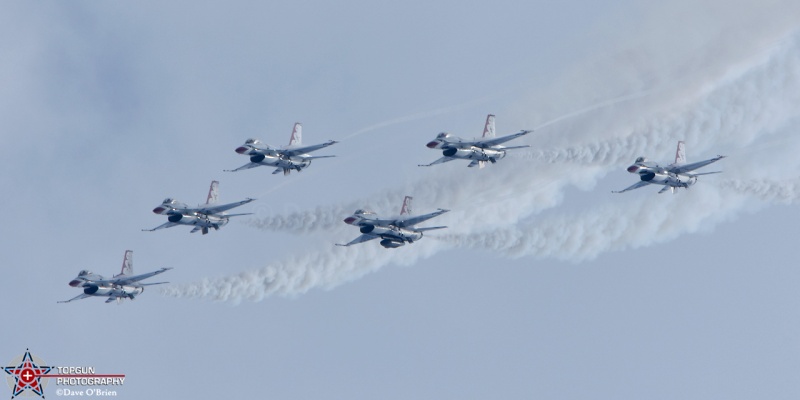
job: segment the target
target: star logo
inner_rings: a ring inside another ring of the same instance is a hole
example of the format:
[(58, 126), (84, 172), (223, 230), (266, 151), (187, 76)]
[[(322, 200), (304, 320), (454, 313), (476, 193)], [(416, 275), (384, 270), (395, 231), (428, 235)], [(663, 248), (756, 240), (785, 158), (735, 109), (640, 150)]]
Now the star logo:
[(49, 373), (53, 367), (37, 365), (37, 364), (45, 364), (41, 359), (35, 360), (27, 348), (20, 362), (19, 359), (12, 361), (12, 364), (19, 362), (19, 365), (3, 367), (3, 369), (9, 376), (7, 380), (12, 390), (12, 399), (21, 394), (29, 390), (44, 399), (43, 388), (41, 381), (41, 377)]

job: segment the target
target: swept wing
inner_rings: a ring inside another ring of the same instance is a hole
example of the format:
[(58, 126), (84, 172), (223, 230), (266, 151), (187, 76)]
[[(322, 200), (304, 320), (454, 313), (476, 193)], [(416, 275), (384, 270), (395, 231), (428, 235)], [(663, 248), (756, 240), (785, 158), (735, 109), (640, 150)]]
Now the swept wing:
[(153, 231), (161, 229), (168, 228), (174, 226), (179, 225), (178, 223), (170, 222), (169, 221), (152, 229), (142, 229), (142, 231)]
[(81, 294), (71, 299), (64, 301), (58, 301), (58, 303), (67, 303), (76, 300), (84, 299), (85, 298), (91, 297), (93, 296), (83, 293), (81, 293)]
[[(449, 211), (445, 209), (439, 209), (432, 213), (417, 216), (407, 217), (402, 217), (395, 220), (393, 224), (394, 225), (401, 228), (413, 226), (420, 223), (440, 215)], [(419, 227), (414, 230), (421, 230)]]
[[(120, 276), (110, 279), (94, 281), (95, 284), (100, 285), (129, 285), (135, 283), (139, 281), (162, 273), (173, 268), (161, 268), (159, 270), (143, 274), (131, 276)], [(166, 283), (165, 281), (160, 283)]]
[(421, 232), (423, 232), (433, 230), (444, 229), (448, 227), (446, 226), (438, 226), (434, 227), (416, 228), (414, 228), (414, 231)]
[[(402, 216), (395, 219), (386, 219), (372, 218), (363, 220), (363, 224), (368, 224), (385, 227), (390, 226), (395, 226), (401, 228), (408, 228), (447, 212), (451, 210), (439, 209), (432, 213), (416, 216), (407, 216), (409, 217)], [(414, 228), (414, 230), (421, 230), (418, 228)]]
[(645, 181), (640, 181), (620, 191), (612, 191), (612, 193), (621, 193), (639, 188), (644, 187), (642, 186), (647, 186), (649, 183)]
[(673, 173), (684, 173), (689, 172), (695, 170), (720, 160), (726, 157), (721, 155), (714, 158), (706, 160), (693, 163), (674, 166), (671, 166), (668, 170)]
[(466, 141), (459, 143), (459, 145), (473, 145), (478, 147), (485, 148), (498, 145), (519, 137), (527, 134), (533, 131), (528, 130), (523, 130), (517, 133), (501, 137), (471, 141), (468, 142)]
[(441, 158), (431, 163), (427, 164), (420, 164), (417, 166), (425, 166), (425, 167), (443, 163), (455, 160), (457, 158), (449, 157), (441, 157)]
[(338, 246), (349, 246), (369, 241), (375, 239), (376, 239), (380, 236), (368, 234), (362, 234), (353, 240), (345, 244), (335, 244)]
[(195, 212), (199, 212), (205, 214), (217, 214), (240, 206), (256, 200), (251, 198), (244, 199), (246, 200), (225, 204), (220, 205), (212, 204), (207, 204), (197, 208), (192, 208), (182, 211)]
[[(331, 140), (320, 144), (290, 148), (281, 150), (277, 150), (276, 152), (281, 153), (287, 156), (295, 156), (300, 155), (318, 150), (332, 145), (338, 143), (338, 142)], [(334, 157), (332, 156), (325, 156), (328, 157)], [(321, 158), (320, 156), (316, 158)]]
[(225, 172), (233, 172), (254, 168), (262, 165), (263, 164), (251, 162), (235, 169), (231, 170), (222, 170)]

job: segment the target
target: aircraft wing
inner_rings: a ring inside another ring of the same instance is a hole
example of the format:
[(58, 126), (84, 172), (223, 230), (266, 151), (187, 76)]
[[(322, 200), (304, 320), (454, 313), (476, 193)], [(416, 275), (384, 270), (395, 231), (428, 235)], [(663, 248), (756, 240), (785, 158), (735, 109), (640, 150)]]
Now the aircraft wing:
[(236, 214), (225, 214), (225, 217), (230, 217), (241, 216), (252, 215), (255, 213), (238, 213)]
[(432, 213), (417, 216), (413, 216), (408, 218), (401, 218), (396, 220), (395, 225), (402, 228), (405, 227), (413, 226), (420, 223), (440, 215), (449, 211), (444, 209), (439, 209)]
[(153, 231), (161, 229), (168, 228), (174, 226), (179, 225), (178, 223), (170, 222), (169, 221), (165, 223), (152, 229), (142, 229), (142, 231)]
[(295, 156), (315, 151), (334, 144), (339, 143), (335, 141), (331, 140), (324, 143), (313, 145), (305, 146), (283, 150), (279, 151), (287, 156)]
[(649, 183), (645, 181), (640, 181), (620, 191), (612, 191), (612, 193), (621, 193), (635, 189), (648, 185)]
[(64, 301), (58, 301), (58, 303), (67, 303), (76, 300), (84, 299), (85, 298), (91, 297), (92, 296), (84, 293), (81, 293), (81, 294), (71, 299)]
[(693, 163), (680, 165), (670, 168), (668, 172), (677, 173), (686, 173), (705, 166), (715, 162), (726, 157), (724, 156), (717, 156), (717, 157), (710, 159)]
[(413, 229), (416, 231), (421, 232), (433, 230), (444, 229), (448, 227), (446, 226), (437, 226), (435, 227), (416, 228)]
[(375, 239), (376, 239), (380, 236), (368, 234), (363, 234), (348, 243), (344, 244), (335, 244), (338, 246), (343, 246), (345, 247), (361, 243)]
[(417, 166), (423, 166), (425, 167), (443, 163), (455, 160), (457, 158), (449, 157), (441, 157), (441, 158), (429, 164), (420, 164)]
[(173, 268), (161, 268), (159, 270), (143, 274), (131, 276), (121, 276), (117, 278), (95, 281), (95, 284), (100, 285), (106, 285), (110, 284), (121, 285), (126, 285), (137, 282), (144, 279), (160, 274)]
[(262, 165), (263, 164), (251, 162), (247, 164), (237, 168), (233, 170), (222, 170), (225, 172), (233, 172), (254, 168)]
[(191, 210), (207, 214), (217, 214), (240, 206), (246, 204), (255, 200), (256, 199), (248, 198), (242, 201), (220, 205), (212, 204), (205, 205)]
[(519, 137), (527, 134), (533, 131), (528, 130), (523, 130), (517, 133), (501, 137), (475, 141), (471, 143), (474, 145), (482, 148), (486, 148), (498, 145)]

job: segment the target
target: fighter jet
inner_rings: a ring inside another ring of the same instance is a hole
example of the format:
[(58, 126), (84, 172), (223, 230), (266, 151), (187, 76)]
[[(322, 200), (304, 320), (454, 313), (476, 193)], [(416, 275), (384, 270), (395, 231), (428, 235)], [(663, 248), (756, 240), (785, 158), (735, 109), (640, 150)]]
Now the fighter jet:
[(640, 181), (631, 186), (620, 191), (614, 191), (611, 193), (621, 193), (651, 184), (660, 185), (664, 186), (658, 193), (663, 193), (668, 190), (675, 192), (675, 188), (687, 188), (695, 184), (698, 176), (720, 173), (720, 171), (690, 174), (689, 172), (713, 163), (725, 157), (720, 155), (714, 158), (690, 164), (686, 164), (685, 142), (679, 140), (676, 152), (675, 162), (665, 167), (661, 167), (656, 163), (649, 161), (643, 157), (638, 157), (633, 164), (627, 168), (628, 172), (640, 175)]
[(125, 298), (133, 300), (144, 291), (144, 286), (164, 284), (169, 282), (145, 283), (138, 283), (142, 280), (162, 273), (173, 268), (162, 268), (156, 271), (138, 275), (133, 275), (132, 260), (132, 250), (126, 250), (124, 257), (121, 272), (110, 279), (105, 279), (103, 276), (95, 274), (87, 270), (80, 271), (77, 277), (68, 283), (71, 287), (83, 287), (83, 293), (69, 300), (63, 301), (59, 301), (59, 303), (65, 303), (94, 296), (101, 297), (108, 297), (106, 304), (116, 300), (118, 304)]
[(250, 156), (250, 163), (233, 170), (224, 170), (228, 173), (260, 166), (278, 167), (272, 172), (275, 174), (282, 172), (287, 175), (293, 170), (301, 171), (303, 169), (308, 167), (313, 159), (335, 157), (334, 155), (322, 156), (313, 156), (306, 154), (339, 142), (331, 140), (321, 144), (306, 146), (302, 146), (302, 125), (296, 122), (288, 146), (284, 148), (275, 148), (263, 143), (257, 139), (247, 139), (245, 144), (235, 149), (237, 153)]
[(418, 216), (411, 216), (411, 204), (413, 197), (405, 196), (399, 217), (391, 219), (381, 219), (373, 212), (361, 209), (355, 211), (353, 215), (346, 218), (344, 222), (351, 225), (359, 226), (361, 235), (347, 244), (337, 244), (337, 246), (348, 246), (380, 238), (380, 244), (385, 248), (395, 248), (403, 246), (406, 242), (411, 243), (422, 238), (425, 231), (447, 228), (443, 226), (418, 228), (415, 225), (440, 215), (450, 210), (440, 209), (432, 213)]
[(533, 131), (527, 130), (523, 130), (517, 133), (497, 138), (495, 136), (495, 115), (489, 114), (486, 119), (485, 125), (482, 138), (477, 140), (468, 141), (445, 132), (439, 133), (435, 139), (425, 145), (429, 148), (434, 149), (442, 149), (443, 157), (429, 164), (422, 164), (418, 166), (430, 166), (460, 159), (472, 160), (467, 167), (476, 167), (483, 168), (489, 162), (494, 163), (498, 160), (504, 158), (507, 150), (513, 149), (526, 148), (531, 146), (526, 145), (507, 147), (499, 145)]
[(227, 214), (223, 212), (248, 203), (254, 201), (251, 197), (241, 201), (227, 204), (217, 205), (218, 191), (218, 186), (219, 182), (215, 180), (211, 184), (206, 203), (195, 207), (190, 207), (171, 198), (167, 198), (157, 207), (153, 209), (154, 213), (168, 216), (167, 222), (153, 229), (143, 229), (143, 231), (154, 231), (160, 229), (167, 228), (179, 225), (189, 225), (194, 226), (191, 233), (202, 231), (203, 235), (207, 234), (210, 228), (217, 230), (228, 223), (230, 217), (248, 215), (253, 213)]

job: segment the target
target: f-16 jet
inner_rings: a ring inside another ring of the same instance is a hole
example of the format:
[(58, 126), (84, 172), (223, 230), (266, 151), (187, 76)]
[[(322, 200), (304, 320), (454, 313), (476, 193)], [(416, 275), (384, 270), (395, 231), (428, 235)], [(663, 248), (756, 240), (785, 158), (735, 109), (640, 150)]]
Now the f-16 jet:
[(293, 170), (300, 171), (305, 168), (309, 167), (313, 159), (336, 157), (332, 155), (322, 156), (314, 156), (306, 154), (329, 146), (339, 142), (331, 140), (320, 144), (305, 146), (302, 145), (302, 125), (299, 123), (295, 123), (288, 147), (282, 148), (275, 148), (263, 143), (257, 139), (247, 139), (245, 144), (235, 149), (236, 153), (250, 156), (250, 163), (233, 170), (224, 170), (227, 172), (231, 172), (263, 166), (276, 167), (272, 174), (283, 172), (286, 176)]
[(430, 166), (451, 161), (458, 159), (471, 160), (469, 167), (476, 167), (482, 168), (489, 162), (494, 163), (506, 156), (507, 150), (531, 147), (526, 145), (506, 147), (501, 144), (532, 132), (528, 130), (523, 130), (517, 133), (501, 137), (495, 137), (495, 115), (489, 114), (486, 119), (482, 138), (470, 141), (454, 136), (446, 132), (439, 133), (435, 139), (427, 144), (427, 148), (443, 150), (443, 157), (429, 164), (422, 164), (418, 166)]
[(679, 140), (674, 163), (663, 167), (642, 157), (638, 157), (633, 164), (627, 168), (627, 172), (639, 175), (640, 181), (631, 186), (620, 191), (614, 191), (611, 193), (621, 193), (651, 184), (665, 186), (657, 193), (663, 193), (668, 190), (674, 192), (676, 188), (687, 188), (695, 184), (698, 176), (720, 173), (721, 171), (691, 174), (690, 172), (715, 162), (726, 157), (721, 155), (707, 160), (686, 164), (685, 142)]
[(418, 216), (411, 216), (411, 207), (412, 197), (405, 196), (399, 217), (390, 219), (382, 219), (373, 212), (361, 209), (355, 211), (354, 214), (344, 219), (345, 223), (360, 227), (361, 235), (347, 244), (336, 244), (340, 246), (347, 246), (381, 238), (380, 244), (385, 248), (396, 248), (423, 238), (423, 232), (433, 230), (447, 228), (443, 226), (417, 228), (415, 225), (440, 215), (450, 210), (440, 209), (432, 213)]
[(217, 204), (218, 194), (218, 181), (212, 181), (209, 191), (206, 203), (195, 207), (190, 207), (171, 198), (167, 198), (157, 207), (152, 210), (156, 214), (166, 215), (168, 220), (167, 222), (153, 229), (143, 229), (143, 231), (154, 231), (160, 229), (167, 228), (179, 225), (187, 225), (194, 226), (190, 233), (201, 231), (203, 235), (207, 234), (210, 228), (217, 230), (228, 223), (230, 217), (249, 215), (253, 213), (225, 214), (226, 211), (254, 201), (251, 197), (237, 202), (226, 204)]
[(118, 304), (125, 298), (133, 300), (144, 291), (144, 287), (148, 286), (169, 283), (167, 282), (145, 283), (138, 283), (142, 280), (162, 273), (173, 268), (162, 268), (156, 271), (151, 272), (139, 275), (133, 275), (132, 258), (132, 250), (126, 250), (124, 257), (121, 272), (109, 279), (86, 270), (82, 270), (75, 279), (69, 282), (70, 286), (83, 288), (83, 293), (69, 300), (63, 301), (59, 301), (59, 303), (65, 303), (90, 297), (107, 297), (106, 304), (116, 300)]

